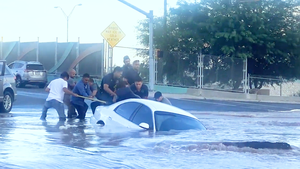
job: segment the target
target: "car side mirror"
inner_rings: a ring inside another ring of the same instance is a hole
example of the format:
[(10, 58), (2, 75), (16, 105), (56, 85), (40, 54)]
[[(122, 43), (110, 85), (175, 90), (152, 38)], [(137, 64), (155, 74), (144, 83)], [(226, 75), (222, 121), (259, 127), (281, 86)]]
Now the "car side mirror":
[(140, 127), (147, 130), (149, 129), (149, 124), (143, 122), (139, 124), (139, 128)]

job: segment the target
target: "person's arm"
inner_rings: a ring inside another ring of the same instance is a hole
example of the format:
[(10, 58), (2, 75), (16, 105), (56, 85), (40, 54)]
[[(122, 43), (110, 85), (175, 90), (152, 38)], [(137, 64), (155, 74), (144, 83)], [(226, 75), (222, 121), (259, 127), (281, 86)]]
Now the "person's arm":
[(68, 89), (69, 88), (64, 87), (63, 90), (66, 94), (72, 95), (76, 97), (77, 97), (79, 96)]
[(47, 87), (46, 87), (45, 91), (48, 92), (49, 92), (52, 84), (52, 83), (51, 81)]
[(50, 90), (50, 88), (48, 87), (44, 90), (47, 92), (51, 91)]
[(87, 85), (86, 92), (89, 97), (95, 97), (93, 96), (92, 95), (91, 87), (88, 83)]
[(93, 84), (92, 89), (93, 89), (92, 92), (92, 96), (95, 97), (98, 91), (97, 86), (97, 84)]
[(116, 94), (110, 89), (108, 84), (104, 84), (104, 90), (112, 96), (116, 96)]
[(103, 80), (103, 89), (112, 96), (116, 96), (116, 93), (109, 88), (109, 85), (108, 85), (111, 79), (109, 77), (105, 77)]
[(118, 98), (116, 94), (113, 98), (113, 102), (115, 103), (116, 102)]
[(167, 104), (172, 105), (170, 101), (168, 101), (170, 100), (165, 97), (163, 97), (163, 102)]

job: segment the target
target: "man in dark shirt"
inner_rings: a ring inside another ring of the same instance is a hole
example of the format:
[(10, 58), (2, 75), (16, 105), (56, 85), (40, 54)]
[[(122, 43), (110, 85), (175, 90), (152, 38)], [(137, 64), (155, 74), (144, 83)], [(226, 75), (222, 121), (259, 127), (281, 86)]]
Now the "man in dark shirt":
[(139, 71), (140, 65), (139, 60), (135, 60), (132, 65), (132, 67), (127, 70), (127, 72), (124, 71), (124, 73), (125, 73), (123, 77), (125, 77), (126, 78), (129, 85), (130, 85), (134, 84), (135, 80), (135, 79), (139, 77)]
[(131, 89), (134, 93), (135, 94), (139, 96), (144, 99), (148, 99), (148, 95), (149, 93), (148, 88), (147, 86), (143, 84), (141, 77), (138, 76), (135, 80), (135, 83), (130, 86)]
[(117, 89), (116, 91), (117, 97), (114, 98), (114, 102), (122, 101), (123, 100), (133, 98), (140, 98), (139, 96), (134, 94), (130, 88), (131, 87), (127, 87), (126, 84), (126, 82), (121, 80), (122, 81), (119, 81), (117, 85)]
[[(123, 72), (121, 67), (116, 67), (113, 72), (106, 75), (102, 78), (100, 89), (96, 96), (97, 99), (105, 101), (108, 105), (113, 103), (113, 99), (116, 95), (115, 91), (117, 82), (120, 78), (122, 76), (122, 72)], [(96, 107), (101, 105), (101, 103), (99, 102), (94, 102), (90, 104), (93, 112), (94, 114)]]
[(130, 60), (129, 55), (128, 57), (127, 55), (123, 57), (123, 62), (124, 64), (122, 68), (123, 72), (122, 74), (123, 76), (123, 80), (128, 83), (128, 79), (127, 79), (130, 73), (129, 71), (132, 69), (132, 65), (130, 64)]
[[(82, 78), (75, 86), (73, 90), (73, 93), (77, 94), (81, 96), (88, 97), (92, 98), (92, 95), (89, 84), (89, 78), (90, 78), (89, 74), (85, 73)], [(71, 96), (71, 102), (74, 106), (78, 113), (77, 119), (78, 118), (82, 120), (85, 119), (86, 113), (88, 109), (88, 105), (85, 103), (84, 98), (78, 97)]]

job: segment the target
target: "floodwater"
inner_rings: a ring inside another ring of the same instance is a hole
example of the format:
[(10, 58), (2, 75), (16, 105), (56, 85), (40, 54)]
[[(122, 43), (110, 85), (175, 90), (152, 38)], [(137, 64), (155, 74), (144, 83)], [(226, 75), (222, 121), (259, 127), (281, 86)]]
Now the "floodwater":
[[(20, 109), (14, 109), (13, 113), (14, 117), (0, 118), (0, 168), (24, 168), (28, 169), (37, 168), (81, 168), (178, 168), (214, 168), (231, 168), (256, 168), (280, 168), (289, 169), (300, 168), (300, 111), (270, 112), (192, 112), (200, 119), (207, 128), (207, 131), (189, 131), (177, 133), (160, 134), (156, 134), (145, 132), (117, 134), (113, 135), (98, 133), (96, 129), (89, 123), (90, 111), (85, 122), (80, 122), (76, 120), (59, 123), (57, 117), (57, 113), (53, 110), (49, 110), (49, 114), (46, 122), (40, 121), (40, 109), (31, 109), (27, 112), (24, 112)], [(232, 146), (227, 147), (219, 142), (226, 142), (254, 141), (286, 142), (292, 146), (292, 150), (257, 149), (247, 148), (239, 148)]]

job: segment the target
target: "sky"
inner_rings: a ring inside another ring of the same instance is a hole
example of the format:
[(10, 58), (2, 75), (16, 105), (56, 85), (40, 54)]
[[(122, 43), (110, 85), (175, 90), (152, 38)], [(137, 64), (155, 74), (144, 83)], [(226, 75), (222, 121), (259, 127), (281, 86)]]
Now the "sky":
[[(22, 42), (37, 41), (38, 36), (40, 42), (54, 42), (58, 36), (58, 42), (66, 42), (67, 32), (67, 22), (66, 18), (61, 10), (53, 7), (60, 6), (67, 15), (71, 12), (74, 6), (78, 4), (82, 4), (82, 6), (77, 6), (70, 17), (69, 22), (69, 42), (77, 42), (80, 36), (80, 43), (103, 43), (103, 38), (101, 35), (105, 28), (110, 25), (113, 21), (117, 24), (126, 35), (117, 46), (134, 47), (142, 47), (137, 40), (136, 26), (140, 20), (146, 19), (146, 16), (125, 5), (117, 0), (0, 0), (0, 36), (2, 36), (4, 42), (11, 41), (18, 41), (20, 36)], [(164, 0), (126, 0), (130, 3), (147, 12), (153, 10), (155, 16), (162, 16), (164, 12)], [(142, 60), (139, 58), (134, 58), (135, 50), (115, 47), (113, 64), (120, 66), (123, 64), (122, 60), (123, 56), (128, 55), (133, 59), (137, 59)], [(168, 0), (168, 8), (172, 7), (176, 7), (177, 0)]]

